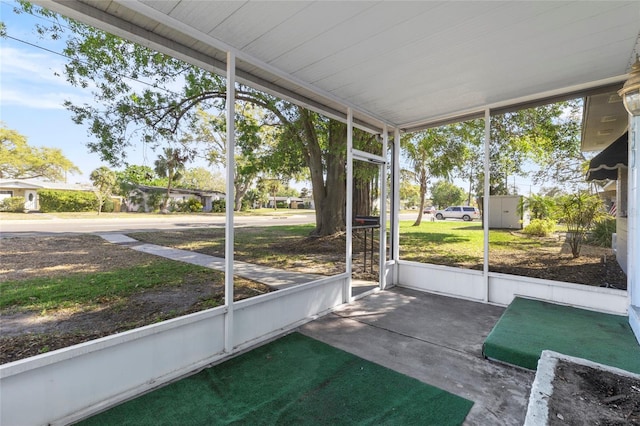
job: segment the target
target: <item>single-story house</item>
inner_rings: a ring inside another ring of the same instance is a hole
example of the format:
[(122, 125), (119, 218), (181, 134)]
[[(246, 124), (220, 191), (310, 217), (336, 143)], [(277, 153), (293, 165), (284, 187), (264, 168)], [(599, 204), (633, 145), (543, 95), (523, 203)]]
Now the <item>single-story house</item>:
[(274, 208), (274, 203), (279, 204), (284, 203), (290, 208), (294, 209), (298, 208), (298, 205), (304, 203), (303, 199), (299, 197), (291, 197), (278, 196), (274, 197), (269, 197), (267, 203), (266, 208)]
[(44, 189), (93, 192), (93, 187), (89, 184), (71, 184), (63, 182), (58, 182), (33, 179), (0, 179), (0, 200), (11, 197), (24, 197), (25, 201), (25, 211), (36, 211), (40, 209), (37, 190)]
[(586, 174), (586, 181), (601, 181), (606, 182), (600, 195), (608, 204), (609, 210), (616, 216), (616, 258), (623, 271), (628, 275), (628, 217), (629, 213), (628, 196), (628, 169), (629, 147), (628, 114), (619, 95), (614, 90), (586, 98), (583, 115), (583, 124), (581, 146), (583, 152), (601, 151), (590, 160), (589, 168)]
[[(152, 194), (158, 194), (158, 196), (164, 196), (168, 190), (164, 187), (144, 185), (138, 185), (131, 192), (123, 204), (123, 208), (130, 212), (134, 212), (141, 211), (148, 212), (153, 210), (152, 203), (149, 202)], [(195, 190), (179, 188), (172, 188), (170, 191), (170, 198), (169, 202), (183, 202), (192, 199), (197, 199), (202, 204), (204, 213), (212, 211), (213, 201), (220, 200), (225, 198), (225, 193), (212, 190)]]

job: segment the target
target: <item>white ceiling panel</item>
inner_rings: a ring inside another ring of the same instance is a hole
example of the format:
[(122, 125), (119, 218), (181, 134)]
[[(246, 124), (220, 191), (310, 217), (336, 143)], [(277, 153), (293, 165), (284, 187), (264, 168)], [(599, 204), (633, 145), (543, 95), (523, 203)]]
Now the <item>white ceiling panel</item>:
[(405, 2), (253, 1), (152, 1), (114, 0), (109, 2), (48, 0), (36, 0), (41, 5), (136, 41), (149, 40), (146, 44), (165, 52), (222, 70), (227, 49), (233, 51), (238, 59), (237, 72), (243, 81), (251, 82), (274, 93), (283, 92), (287, 99), (296, 99), (320, 111), (326, 110), (331, 116), (344, 116), (347, 107), (353, 108), (355, 116), (376, 126), (383, 122), (396, 127), (416, 126), (483, 109), (534, 100), (623, 81), (638, 47), (640, 27), (640, 1), (553, 2), (533, 1), (504, 2), (478, 1)]

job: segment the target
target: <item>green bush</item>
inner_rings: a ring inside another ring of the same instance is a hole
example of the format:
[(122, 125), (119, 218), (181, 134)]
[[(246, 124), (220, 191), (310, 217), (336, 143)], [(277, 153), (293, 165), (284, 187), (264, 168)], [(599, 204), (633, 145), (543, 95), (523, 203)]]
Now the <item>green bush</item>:
[(96, 195), (92, 192), (55, 190), (38, 190), (40, 209), (41, 212), (76, 212), (97, 211), (98, 201)]
[(102, 212), (110, 213), (115, 211), (115, 204), (113, 200), (111, 199), (106, 199), (103, 204), (101, 211)]
[(523, 229), (523, 233), (528, 235), (537, 236), (541, 237), (548, 236), (554, 232), (556, 226), (556, 222), (551, 219), (534, 219)]
[(203, 207), (201, 202), (195, 198), (191, 198), (183, 201), (171, 201), (171, 211), (190, 213), (188, 212), (198, 212), (202, 211)]
[(597, 222), (593, 228), (588, 240), (591, 244), (600, 246), (605, 247), (612, 247), (612, 234), (616, 232), (616, 218), (605, 218)]
[(20, 213), (24, 212), (25, 197), (10, 197), (4, 199), (0, 201), (0, 211), (5, 212), (9, 212)]
[(212, 210), (210, 211), (217, 213), (224, 213), (226, 210), (226, 204), (224, 199), (219, 199), (221, 200), (214, 200), (212, 203)]

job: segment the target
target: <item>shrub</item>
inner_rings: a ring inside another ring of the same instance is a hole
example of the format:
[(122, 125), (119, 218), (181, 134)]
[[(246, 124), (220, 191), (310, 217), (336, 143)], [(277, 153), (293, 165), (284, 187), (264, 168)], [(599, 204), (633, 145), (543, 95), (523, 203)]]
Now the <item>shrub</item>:
[(53, 190), (38, 190), (40, 209), (41, 212), (75, 212), (96, 211), (98, 204), (97, 196), (91, 192), (75, 191)]
[(115, 204), (113, 200), (111, 199), (105, 199), (101, 209), (101, 212), (105, 212), (109, 213), (114, 212), (115, 208)]
[(537, 236), (541, 237), (548, 236), (554, 232), (556, 224), (555, 220), (547, 219), (534, 219), (523, 229), (523, 233), (530, 235)]
[(593, 228), (591, 234), (589, 238), (589, 243), (600, 246), (605, 247), (612, 247), (612, 234), (616, 232), (616, 218), (605, 218), (597, 222)]
[(212, 210), (210, 211), (217, 213), (224, 213), (226, 210), (226, 204), (224, 199), (219, 199), (221, 200), (214, 200), (212, 203)]
[(4, 199), (0, 201), (0, 211), (5, 212), (9, 212), (20, 213), (24, 212), (25, 197), (10, 197)]
[(190, 213), (188, 212), (197, 212), (202, 211), (203, 207), (201, 202), (195, 198), (191, 198), (183, 201), (171, 201), (171, 211)]
[(576, 258), (580, 256), (580, 249), (588, 230), (604, 216), (605, 212), (602, 200), (596, 195), (591, 195), (583, 192), (575, 194), (563, 196), (559, 198), (559, 207), (560, 217), (567, 226), (567, 240), (571, 248), (573, 257)]

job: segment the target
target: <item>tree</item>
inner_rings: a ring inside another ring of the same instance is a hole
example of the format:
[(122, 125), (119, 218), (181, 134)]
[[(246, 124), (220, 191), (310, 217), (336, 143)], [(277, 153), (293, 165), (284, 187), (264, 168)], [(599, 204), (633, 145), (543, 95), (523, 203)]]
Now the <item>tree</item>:
[(448, 206), (461, 204), (464, 198), (464, 189), (455, 186), (452, 182), (442, 180), (435, 183), (431, 188), (432, 199), (435, 205), (439, 208), (443, 208)]
[(550, 179), (575, 183), (583, 177), (580, 167), (585, 160), (580, 151), (580, 116), (578, 112), (582, 106), (580, 100), (559, 102), (493, 116), (491, 120), (490, 169), (490, 195), (507, 195), (509, 191), (508, 179), (513, 175), (525, 176), (529, 173), (524, 168), (531, 162), (540, 166), (540, 170), (534, 174), (534, 181), (541, 184)]
[(111, 195), (113, 190), (116, 185), (116, 173), (105, 166), (103, 166), (92, 171), (90, 175), (90, 179), (94, 185), (94, 189), (98, 202), (97, 210), (99, 215), (103, 207), (105, 202)]
[(166, 177), (168, 181), (166, 193), (161, 205), (161, 212), (165, 213), (169, 210), (167, 208), (170, 197), (171, 190), (175, 182), (179, 181), (185, 168), (185, 163), (191, 159), (191, 154), (178, 148), (164, 148), (164, 155), (160, 155), (154, 163), (156, 172), (159, 176)]
[(519, 208), (520, 215), (525, 210), (529, 211), (531, 220), (540, 219), (551, 219), (556, 214), (556, 200), (552, 197), (533, 194), (531, 196), (524, 198), (522, 208)]
[(29, 146), (25, 137), (14, 130), (8, 129), (3, 125), (0, 129), (0, 178), (15, 179), (24, 179), (41, 178), (53, 181), (64, 181), (67, 173), (80, 173), (80, 169), (64, 156), (61, 150), (57, 148), (39, 147), (33, 147)]
[(418, 207), (420, 204), (420, 186), (410, 183), (408, 179), (401, 179), (399, 191), (400, 191), (400, 198), (406, 207)]
[(584, 192), (561, 196), (558, 201), (559, 213), (559, 219), (567, 225), (567, 240), (570, 246), (572, 252), (573, 258), (579, 257), (582, 244), (588, 231), (594, 223), (606, 215), (602, 199), (596, 195), (591, 195)]
[(134, 204), (143, 204), (144, 198), (138, 190), (139, 185), (152, 185), (157, 182), (158, 179), (153, 169), (148, 166), (129, 165), (122, 171), (116, 171), (116, 183), (117, 193), (124, 197), (128, 209), (131, 210), (131, 201)]
[[(74, 122), (88, 124), (90, 135), (96, 138), (88, 143), (89, 151), (99, 153), (102, 159), (115, 166), (126, 163), (127, 148), (136, 140), (142, 140), (151, 148), (165, 146), (176, 140), (182, 140), (196, 126), (198, 110), (215, 112), (223, 110), (227, 90), (224, 79), (207, 71), (75, 21), (29, 5), (23, 5), (23, 10), (46, 15), (53, 24), (38, 28), (41, 34), (58, 39), (66, 37), (65, 56), (72, 58), (65, 66), (66, 79), (71, 84), (82, 87), (95, 86), (94, 101), (90, 104), (75, 104), (70, 101), (65, 102), (65, 107), (72, 111)], [(270, 121), (279, 128), (277, 146), (270, 157), (271, 173), (291, 177), (303, 167), (308, 168), (316, 210), (316, 235), (328, 235), (345, 229), (345, 197), (346, 125), (238, 83), (235, 88), (237, 103), (248, 102), (268, 112)], [(354, 131), (355, 143), (365, 133)], [(134, 77), (137, 83), (131, 84), (127, 77)]]
[(406, 171), (420, 187), (420, 200), (418, 217), (413, 226), (420, 225), (425, 205), (425, 200), (429, 182), (431, 177), (448, 177), (466, 156), (466, 141), (459, 136), (454, 125), (450, 125), (437, 128), (428, 129), (417, 133), (407, 135), (400, 141), (412, 169)]
[(225, 179), (220, 172), (213, 173), (203, 167), (197, 167), (185, 170), (180, 181), (178, 182), (178, 186), (182, 188), (200, 190), (205, 190), (223, 192), (225, 191)]

